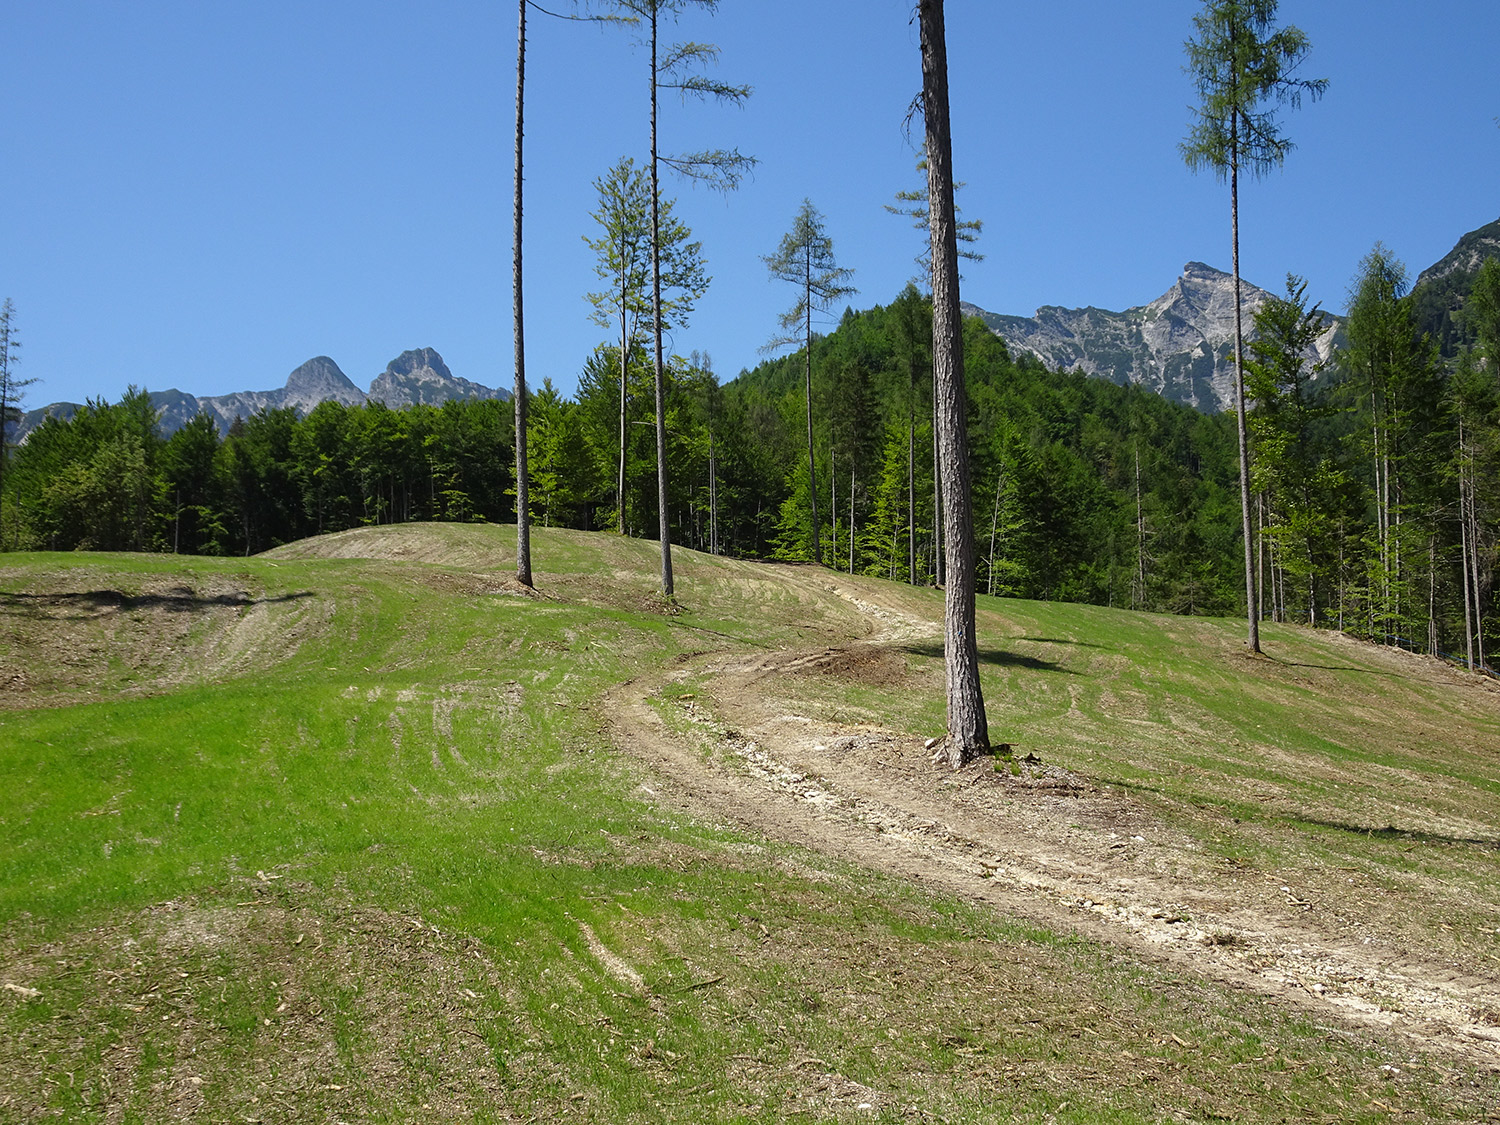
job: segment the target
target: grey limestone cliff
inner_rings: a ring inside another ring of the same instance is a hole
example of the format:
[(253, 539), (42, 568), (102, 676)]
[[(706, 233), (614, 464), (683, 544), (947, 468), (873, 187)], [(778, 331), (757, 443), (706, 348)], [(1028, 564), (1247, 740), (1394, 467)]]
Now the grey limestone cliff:
[(453, 375), (437, 352), (431, 347), (406, 351), (389, 363), (385, 371), (372, 382), (368, 397), (397, 409), (418, 404), (439, 405), (449, 400), (508, 399), (512, 397), (509, 392), (490, 388)]
[[(970, 305), (965, 311), (980, 318), (1015, 351), (1031, 353), (1056, 370), (1077, 370), (1122, 384), (1136, 384), (1206, 412), (1233, 407), (1234, 292), (1232, 276), (1199, 262), (1189, 262), (1173, 286), (1149, 304), (1117, 312), (1090, 307), (1079, 309), (1044, 306), (1031, 318), (994, 314)], [(1243, 323), (1248, 340), (1255, 312), (1272, 294), (1242, 281)], [(1333, 318), (1311, 358), (1326, 359), (1331, 355), (1338, 324)]]

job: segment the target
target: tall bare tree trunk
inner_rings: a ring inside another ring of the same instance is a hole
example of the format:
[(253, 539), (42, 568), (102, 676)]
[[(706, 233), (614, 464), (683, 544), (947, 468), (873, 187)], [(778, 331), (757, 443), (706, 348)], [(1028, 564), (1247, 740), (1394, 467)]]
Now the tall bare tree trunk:
[(929, 171), (929, 203), (933, 274), (933, 366), (943, 458), (941, 469), (946, 492), (947, 586), (945, 602), (945, 652), (948, 734), (945, 752), (955, 768), (988, 749), (989, 739), (978, 664), (975, 599), (976, 571), (972, 522), (957, 249), (943, 0), (918, 0), (923, 78), (923, 103)]
[(813, 401), (811, 371), (812, 336), (811, 323), (811, 295), (810, 250), (808, 250), (806, 278), (804, 288), (804, 299), (807, 307), (805, 322), (805, 371), (806, 423), (809, 471), (809, 494), (811, 506), (811, 530), (814, 562), (821, 565), (822, 557), (813, 438)]
[(848, 573), (852, 576), (854, 572), (855, 550), (855, 488), (856, 482), (854, 461), (851, 456), (850, 514), (849, 521), (849, 548)]
[(1239, 118), (1237, 111), (1231, 114), (1231, 148), (1230, 171), (1232, 226), (1232, 262), (1235, 298), (1235, 380), (1240, 479), (1247, 601), (1248, 633), (1247, 646), (1253, 653), (1260, 653), (1257, 578), (1251, 510), (1249, 448), (1243, 370), (1243, 336), (1241, 282), (1239, 260), (1238, 188), (1238, 140)]
[(993, 597), (995, 582), (995, 556), (998, 520), (998, 516), (1005, 477), (1003, 465), (998, 468), (993, 508), (988, 560), (988, 575), (987, 594)]
[(626, 264), (625, 239), (622, 233), (621, 260), (621, 335), (620, 360), (619, 447), (617, 490), (617, 530), (622, 535), (627, 534), (626, 517), (626, 486), (628, 403), (628, 366), (629, 344), (628, 283)]
[(527, 0), (519, 0), (519, 13), (516, 100), (514, 199), (513, 206), (513, 301), (515, 364), (513, 397), (515, 425), (517, 548), (516, 575), (518, 582), (529, 587), (533, 584), (530, 547), (529, 476), (527, 453), (527, 397), (524, 356), (523, 279), (523, 171), (524, 93)]
[(935, 582), (938, 587), (945, 587), (946, 580), (942, 530), (943, 522), (943, 489), (942, 485), (940, 441), (940, 426), (938, 425), (936, 388), (934, 387), (933, 444), (934, 490), (934, 540)]
[(917, 582), (916, 559), (915, 498), (914, 469), (915, 367), (915, 359), (911, 359), (908, 364), (909, 384), (908, 407), (908, 513), (909, 520), (908, 533), (908, 581), (914, 586)]
[(658, 102), (657, 66), (658, 62), (658, 9), (654, 5), (651, 10), (650, 74), (651, 82), (651, 212), (654, 366), (661, 586), (663, 595), (670, 598), (674, 596), (668, 504), (668, 480), (666, 438), (665, 384), (666, 377), (663, 350), (661, 280), (659, 162), (657, 130)]

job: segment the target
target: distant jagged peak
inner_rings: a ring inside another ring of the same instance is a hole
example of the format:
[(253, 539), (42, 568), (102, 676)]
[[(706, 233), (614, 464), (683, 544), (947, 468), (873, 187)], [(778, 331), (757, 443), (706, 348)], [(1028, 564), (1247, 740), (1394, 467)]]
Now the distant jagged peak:
[(394, 409), (420, 404), (437, 405), (450, 400), (509, 399), (507, 391), (493, 389), (452, 374), (439, 353), (432, 347), (406, 350), (390, 362), (385, 370), (372, 383), (368, 394), (369, 400), (382, 402)]
[(354, 401), (363, 401), (363, 394), (330, 357), (316, 356), (303, 363), (288, 375), (284, 388), (290, 401), (305, 398), (318, 399), (336, 397), (343, 401), (346, 396)]
[(387, 365), (385, 374), (396, 376), (409, 376), (418, 375), (424, 371), (429, 371), (444, 380), (455, 378), (438, 352), (430, 346), (404, 351)]

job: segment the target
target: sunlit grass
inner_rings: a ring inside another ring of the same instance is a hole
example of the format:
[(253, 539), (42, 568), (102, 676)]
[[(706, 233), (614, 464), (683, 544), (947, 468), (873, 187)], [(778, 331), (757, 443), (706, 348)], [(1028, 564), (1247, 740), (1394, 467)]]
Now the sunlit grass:
[[(1328, 1033), (1253, 998), (1186, 980), (1070, 937), (1013, 922), (689, 813), (610, 742), (602, 692), (696, 651), (797, 646), (858, 634), (851, 605), (745, 564), (679, 553), (680, 613), (653, 604), (654, 544), (539, 530), (539, 600), (495, 592), (511, 564), (506, 529), (391, 530), (411, 554), (321, 559), (312, 544), (253, 561), (9, 555), (0, 567), (1, 593), (244, 589), (251, 603), (172, 634), (174, 650), (122, 661), (121, 630), (176, 627), (161, 605), (73, 613), (51, 636), (20, 640), (35, 602), (8, 601), (6, 662), (99, 643), (103, 660), (37, 685), (24, 708), (0, 713), (0, 909), (2, 977), (40, 994), (0, 998), (0, 1068), (22, 1077), (0, 1100), (0, 1121), (49, 1110), (75, 1120), (223, 1119), (777, 1121), (786, 1119), (1156, 1121), (1169, 1109), (1188, 1118), (1378, 1120), (1377, 1100), (1427, 1120), (1464, 1120), (1484, 1092), (1480, 1078), (1403, 1065), (1401, 1079), (1378, 1069), (1396, 1058), (1376, 1040)], [(1166, 760), (1207, 771), (1218, 759), (1178, 736), (1222, 722), (1248, 743), (1277, 703), (1235, 700), (1231, 624), (1189, 622), (1153, 633), (1135, 615), (985, 600), (984, 649), (1005, 655), (985, 665), (993, 728), (1016, 744), (1161, 804), (1240, 808), (1213, 778), (1163, 769)], [(942, 714), (937, 694), (822, 685), (812, 704), (868, 713), (902, 729), (929, 730)], [(1300, 794), (1297, 764), (1260, 765), (1228, 757), (1227, 774)], [(1287, 753), (1339, 762), (1330, 730), (1276, 734)], [(1107, 690), (1156, 727), (1137, 733), (1103, 701)], [(919, 673), (937, 660), (917, 639), (900, 656)], [(940, 613), (937, 595), (913, 591), (909, 605)]]

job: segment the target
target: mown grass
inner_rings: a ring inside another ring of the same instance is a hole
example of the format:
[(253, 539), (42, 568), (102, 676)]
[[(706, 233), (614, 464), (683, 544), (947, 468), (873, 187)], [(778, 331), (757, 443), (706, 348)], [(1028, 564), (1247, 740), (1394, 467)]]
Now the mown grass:
[[(651, 544), (538, 530), (539, 601), (501, 593), (510, 543), (503, 529), (440, 527), (341, 536), (342, 559), (315, 542), (251, 561), (10, 555), (0, 560), (1, 668), (27, 669), (26, 707), (0, 712), (0, 979), (24, 989), (0, 997), (0, 1120), (410, 1120), (779, 1121), (791, 1118), (926, 1121), (1383, 1120), (1390, 1109), (1420, 1120), (1472, 1120), (1496, 1095), (1492, 1079), (1370, 1036), (1316, 1027), (1297, 1014), (701, 819), (658, 795), (660, 784), (610, 745), (599, 703), (605, 689), (697, 651), (810, 645), (858, 631), (849, 605), (746, 564), (679, 553), (682, 612), (661, 612)], [(1118, 780), (1167, 805), (1226, 800), (1209, 777), (1185, 773), (1147, 785), (1163, 736), (1125, 743), (1062, 684), (1140, 697), (1151, 721), (1178, 729), (1182, 692), (1155, 688), (1157, 677), (1185, 676), (1201, 714), (1229, 716), (1248, 741), (1254, 727), (1214, 646), (1218, 622), (1178, 639), (1151, 636), (1129, 615), (987, 602), (986, 637), (1042, 666), (991, 660), (985, 670), (995, 727), (1027, 721), (1040, 753)], [(934, 702), (872, 693), (858, 704), (913, 729), (932, 722)], [(1256, 779), (1303, 803), (1289, 768)], [(1306, 755), (1338, 732), (1278, 735)], [(1108, 658), (1119, 674), (1107, 687), (1091, 661)]]

